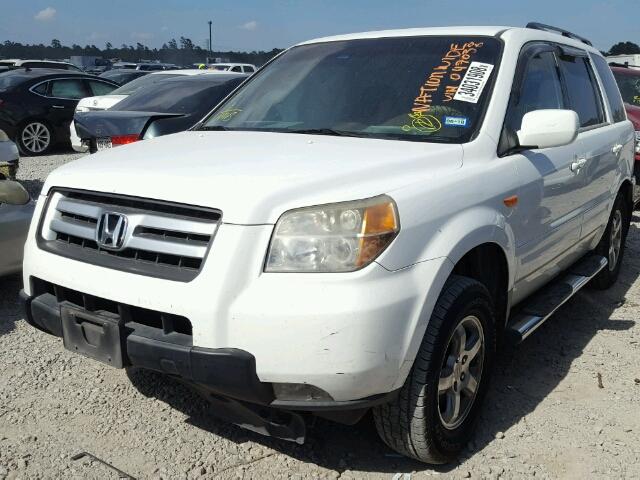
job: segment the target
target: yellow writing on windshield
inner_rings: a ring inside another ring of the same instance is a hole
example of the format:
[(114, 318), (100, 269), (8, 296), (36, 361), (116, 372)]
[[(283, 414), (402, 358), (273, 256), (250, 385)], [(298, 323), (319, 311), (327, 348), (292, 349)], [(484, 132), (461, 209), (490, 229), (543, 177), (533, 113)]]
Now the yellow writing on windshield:
[(440, 98), (439, 103), (446, 103), (452, 101), (462, 79), (473, 57), (482, 46), (483, 42), (467, 42), (463, 44), (452, 43), (449, 49), (441, 59), (440, 63), (431, 71), (419, 89), (418, 96), (414, 99), (411, 111), (408, 115), (410, 121), (402, 127), (403, 131), (417, 131), (421, 133), (435, 133), (443, 127), (437, 117), (427, 114), (431, 111), (435, 98)]

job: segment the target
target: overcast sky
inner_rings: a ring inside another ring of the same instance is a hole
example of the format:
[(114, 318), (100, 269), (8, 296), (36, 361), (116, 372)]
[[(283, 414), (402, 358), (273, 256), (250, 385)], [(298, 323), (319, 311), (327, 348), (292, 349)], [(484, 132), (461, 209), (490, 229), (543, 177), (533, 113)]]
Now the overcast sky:
[(275, 47), (286, 47), (303, 40), (333, 34), (392, 28), (453, 25), (507, 25), (522, 26), (531, 20), (557, 25), (590, 38), (599, 49), (606, 50), (615, 42), (629, 40), (640, 44), (640, 0), (431, 0), (158, 0), (0, 0), (0, 41), (11, 40), (26, 43), (49, 43), (54, 37), (66, 44), (94, 44), (102, 48), (107, 40), (115, 45), (140, 42), (156, 48), (172, 38), (189, 37), (195, 43), (204, 47), (208, 38), (208, 19), (214, 22), (214, 49), (269, 50)]

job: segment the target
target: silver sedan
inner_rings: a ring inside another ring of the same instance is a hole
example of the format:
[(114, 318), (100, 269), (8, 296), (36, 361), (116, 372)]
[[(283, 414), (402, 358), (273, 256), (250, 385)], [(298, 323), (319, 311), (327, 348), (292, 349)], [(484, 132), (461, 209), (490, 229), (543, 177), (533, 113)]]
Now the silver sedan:
[(22, 269), (23, 249), (34, 208), (34, 204), (30, 199), (29, 194), (19, 183), (9, 180), (0, 180), (0, 277), (18, 271)]

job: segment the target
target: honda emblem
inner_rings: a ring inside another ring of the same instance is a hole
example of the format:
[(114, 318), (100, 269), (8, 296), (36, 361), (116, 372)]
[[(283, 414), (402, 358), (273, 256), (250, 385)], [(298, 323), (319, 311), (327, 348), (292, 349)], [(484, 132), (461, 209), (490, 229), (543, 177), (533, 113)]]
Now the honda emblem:
[(96, 241), (99, 247), (104, 249), (116, 251), (121, 250), (123, 247), (128, 224), (127, 217), (121, 214), (109, 212), (104, 212), (98, 220), (96, 232)]

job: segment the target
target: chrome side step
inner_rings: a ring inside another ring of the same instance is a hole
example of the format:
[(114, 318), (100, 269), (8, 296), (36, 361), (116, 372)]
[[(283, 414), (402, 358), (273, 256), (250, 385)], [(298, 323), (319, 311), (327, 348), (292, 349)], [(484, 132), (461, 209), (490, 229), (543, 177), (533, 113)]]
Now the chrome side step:
[(508, 322), (505, 333), (508, 340), (512, 343), (517, 344), (524, 340), (530, 335), (574, 295), (605, 267), (608, 263), (605, 257), (594, 255), (588, 255), (568, 269), (566, 273), (534, 295), (520, 307)]

